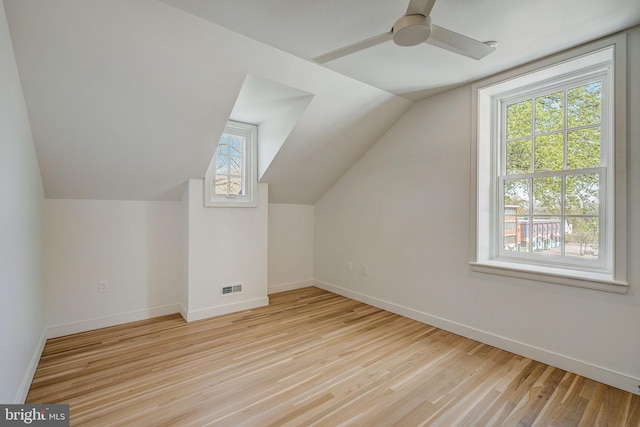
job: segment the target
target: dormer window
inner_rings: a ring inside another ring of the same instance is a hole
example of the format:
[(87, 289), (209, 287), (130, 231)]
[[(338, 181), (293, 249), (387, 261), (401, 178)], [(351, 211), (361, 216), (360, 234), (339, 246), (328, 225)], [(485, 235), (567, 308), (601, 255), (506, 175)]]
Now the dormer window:
[(257, 126), (244, 123), (229, 121), (223, 133), (218, 142), (215, 153), (205, 177), (205, 205), (211, 207), (257, 207), (257, 201), (254, 196), (254, 189), (257, 184), (256, 162)]

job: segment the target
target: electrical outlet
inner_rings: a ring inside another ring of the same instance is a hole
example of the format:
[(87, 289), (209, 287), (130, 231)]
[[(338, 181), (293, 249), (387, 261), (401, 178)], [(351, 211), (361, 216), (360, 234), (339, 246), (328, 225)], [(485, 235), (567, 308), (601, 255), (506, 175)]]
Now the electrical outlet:
[(368, 274), (368, 267), (365, 265), (363, 265), (361, 269), (362, 273), (362, 275), (367, 276)]
[(353, 270), (353, 266), (351, 261), (350, 261), (346, 263), (346, 269), (347, 271), (351, 271)]
[(107, 282), (105, 281), (100, 281), (98, 284), (98, 292), (100, 293), (104, 293), (109, 291), (109, 287)]

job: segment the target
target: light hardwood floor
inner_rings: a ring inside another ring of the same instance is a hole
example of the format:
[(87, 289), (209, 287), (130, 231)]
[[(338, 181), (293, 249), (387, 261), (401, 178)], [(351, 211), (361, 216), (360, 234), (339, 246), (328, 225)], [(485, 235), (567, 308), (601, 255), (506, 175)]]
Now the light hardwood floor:
[(511, 425), (570, 426), (640, 426), (640, 397), (584, 378), (316, 288), (309, 288), (272, 295), (270, 306), (188, 324), (174, 315), (48, 340), (26, 403), (70, 403), (71, 425), (122, 426), (272, 426), (353, 425), (357, 426), (422, 425), (459, 426)]

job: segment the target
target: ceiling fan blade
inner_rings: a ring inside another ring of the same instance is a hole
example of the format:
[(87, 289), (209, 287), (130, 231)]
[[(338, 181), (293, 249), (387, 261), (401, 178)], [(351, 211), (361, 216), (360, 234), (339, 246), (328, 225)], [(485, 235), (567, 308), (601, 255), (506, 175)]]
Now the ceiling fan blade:
[(431, 36), (424, 42), (431, 45), (445, 49), (477, 60), (481, 59), (495, 50), (495, 46), (485, 43), (479, 41), (436, 25), (432, 25), (432, 29)]
[(322, 64), (339, 58), (365, 49), (382, 43), (392, 39), (392, 33), (388, 32), (374, 36), (364, 40), (338, 49), (314, 58), (312, 59), (317, 63)]
[(408, 7), (407, 11), (405, 15), (415, 15), (420, 14), (425, 16), (429, 16), (434, 5), (436, 0), (411, 0)]

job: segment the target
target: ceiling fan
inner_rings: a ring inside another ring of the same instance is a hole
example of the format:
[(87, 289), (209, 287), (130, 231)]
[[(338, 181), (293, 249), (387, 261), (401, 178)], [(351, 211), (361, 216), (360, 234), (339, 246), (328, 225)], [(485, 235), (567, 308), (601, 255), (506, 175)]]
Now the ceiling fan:
[(313, 58), (315, 62), (322, 64), (393, 39), (394, 43), (400, 46), (414, 46), (424, 42), (477, 60), (481, 59), (496, 49), (497, 43), (493, 41), (481, 42), (436, 25), (431, 24), (430, 14), (436, 0), (411, 0), (404, 16), (397, 20), (390, 31), (338, 49)]

